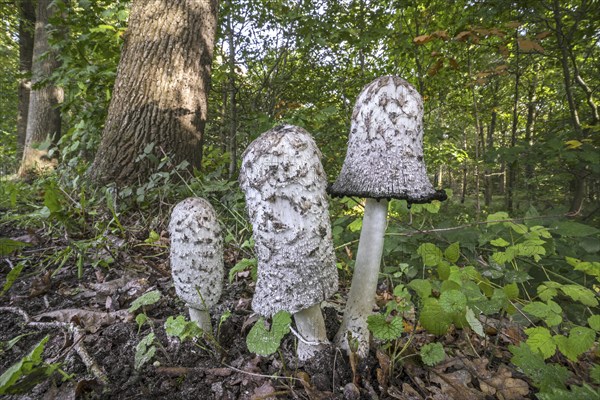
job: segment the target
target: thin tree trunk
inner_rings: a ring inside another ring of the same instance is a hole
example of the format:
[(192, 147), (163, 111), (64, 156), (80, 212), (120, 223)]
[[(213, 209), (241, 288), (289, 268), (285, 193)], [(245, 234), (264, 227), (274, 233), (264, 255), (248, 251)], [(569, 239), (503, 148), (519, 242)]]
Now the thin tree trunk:
[[(563, 72), (563, 76), (567, 101), (571, 118), (571, 123), (575, 132), (576, 139), (583, 140), (583, 133), (573, 93), (570, 68), (568, 64), (569, 54), (567, 47), (569, 45), (568, 40), (564, 35), (559, 0), (553, 0), (553, 16), (555, 21), (556, 27), (555, 31), (558, 44), (561, 55), (560, 59)], [(569, 213), (574, 214), (579, 213), (583, 204), (585, 192), (585, 166), (578, 165), (573, 172), (573, 177), (570, 185), (572, 193), (572, 198)]]
[[(518, 115), (520, 75), (519, 66), (519, 53), (517, 48), (516, 53), (516, 70), (515, 75), (514, 98), (513, 107), (512, 124), (510, 142), (511, 149), (515, 149), (517, 142)], [(513, 212), (514, 206), (514, 195), (516, 187), (516, 183), (518, 163), (517, 158), (513, 155), (514, 159), (509, 165), (508, 170), (506, 194), (506, 207), (508, 212)], [(515, 32), (515, 43), (518, 33)]]
[[(50, 84), (36, 88), (35, 85), (48, 78), (58, 66), (58, 62), (49, 45), (47, 26), (51, 17), (56, 10), (49, 0), (38, 0), (32, 63), (32, 82), (33, 88), (30, 93), (28, 112), (25, 144), (19, 173), (19, 177), (25, 177), (31, 173), (36, 174), (53, 167), (53, 163), (48, 156), (48, 149), (49, 145), (56, 142), (60, 136), (61, 122), (60, 111), (57, 107), (64, 97), (62, 89)], [(42, 148), (38, 147), (45, 141), (47, 145)]]
[[(492, 172), (488, 164), (485, 171), (485, 204), (487, 208), (491, 205), (493, 196), (493, 185)], [(492, 110), (490, 124), (487, 133), (487, 137), (486, 152), (492, 152), (494, 145), (494, 136), (496, 125), (497, 117), (497, 113), (495, 109)]]
[(156, 166), (149, 153), (155, 152), (161, 158), (163, 152), (170, 156), (173, 164), (177, 165), (187, 160), (192, 168), (201, 168), (203, 134), (207, 116), (207, 106), (211, 66), (217, 22), (217, 0), (135, 0), (131, 7), (129, 27), (125, 39), (112, 98), (99, 149), (90, 170), (90, 177), (98, 183), (114, 182), (118, 184), (127, 184), (145, 181), (155, 170)]
[(228, 174), (229, 179), (231, 179), (235, 176), (237, 169), (237, 113), (236, 90), (236, 74), (235, 51), (235, 44), (232, 19), (231, 15), (227, 16), (228, 32), (229, 58), (229, 100), (230, 116), (228, 150), (230, 157), (230, 162)]
[[(535, 122), (537, 114), (536, 104), (537, 100), (536, 89), (537, 91), (537, 77), (534, 75), (530, 83), (528, 93), (527, 118), (525, 132), (525, 141), (529, 147), (528, 154), (531, 154), (531, 148), (533, 145), (533, 139), (535, 128)], [(531, 182), (534, 177), (534, 167), (531, 159), (526, 157), (525, 166), (525, 182), (527, 195), (530, 199), (534, 198), (534, 194), (531, 188)]]
[(19, 73), (18, 104), (17, 127), (17, 158), (21, 158), (25, 144), (30, 96), (33, 49), (34, 39), (35, 13), (35, 8), (32, 0), (19, 0), (20, 11), (19, 34)]

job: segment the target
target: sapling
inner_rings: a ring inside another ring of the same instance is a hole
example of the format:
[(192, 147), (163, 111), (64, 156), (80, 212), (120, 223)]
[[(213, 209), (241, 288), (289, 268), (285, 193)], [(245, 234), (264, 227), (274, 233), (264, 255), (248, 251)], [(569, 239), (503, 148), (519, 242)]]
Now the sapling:
[(191, 320), (196, 322), (204, 331), (211, 332), (211, 323), (209, 309), (216, 304), (221, 294), (224, 274), (223, 249), (223, 242), (220, 228), (216, 212), (208, 201), (202, 198), (188, 198), (176, 205), (172, 212), (169, 228), (171, 239), (170, 258), (173, 279), (178, 296), (187, 303)]
[(337, 345), (349, 351), (348, 332), (358, 345), (358, 354), (363, 357), (367, 355), (369, 348), (369, 333), (366, 318), (372, 313), (387, 221), (388, 199), (405, 199), (409, 203), (423, 203), (447, 198), (445, 192), (435, 190), (428, 179), (423, 158), (423, 105), (421, 96), (408, 82), (396, 76), (383, 76), (364, 87), (357, 100), (353, 111), (347, 153), (338, 179), (327, 189), (332, 196), (353, 196), (366, 197), (364, 215), (352, 282), (342, 324), (336, 336)]
[(255, 311), (263, 316), (270, 317), (283, 309), (293, 314), (299, 338), (297, 355), (302, 361), (310, 358), (328, 342), (320, 304), (337, 290), (338, 280), (329, 219), (326, 190), (327, 182), (320, 160), (321, 155), (312, 137), (303, 128), (288, 125), (277, 127), (265, 133), (249, 145), (243, 156), (240, 178), (240, 185), (246, 196), (247, 208), (252, 226), (258, 265), (258, 276), (252, 306)]

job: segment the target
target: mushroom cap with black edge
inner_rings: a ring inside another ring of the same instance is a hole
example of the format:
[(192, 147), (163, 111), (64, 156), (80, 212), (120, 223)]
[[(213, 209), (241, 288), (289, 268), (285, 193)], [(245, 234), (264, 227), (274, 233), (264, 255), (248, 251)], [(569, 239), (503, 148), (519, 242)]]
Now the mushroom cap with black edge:
[(353, 111), (347, 153), (340, 173), (335, 182), (328, 187), (329, 194), (335, 197), (351, 196), (379, 199), (403, 199), (410, 203), (427, 203), (433, 200), (445, 200), (447, 196), (444, 190), (435, 190), (427, 175), (423, 155), (423, 101), (416, 89), (405, 80), (395, 76), (383, 76), (368, 84), (359, 95)]
[[(173, 279), (177, 294), (190, 307), (200, 310), (205, 310), (215, 305), (221, 296), (224, 274), (223, 249), (223, 241), (221, 231), (216, 212), (212, 206), (206, 199), (194, 197), (183, 200), (174, 207), (169, 225), (170, 239), (171, 237), (170, 258)], [(197, 294), (199, 290), (201, 297)]]
[(264, 133), (250, 144), (243, 155), (239, 181), (246, 198), (247, 209), (252, 226), (258, 265), (258, 276), (252, 307), (255, 312), (268, 317), (282, 310), (295, 314), (325, 300), (337, 291), (338, 279), (328, 211), (328, 200), (326, 192), (327, 180), (320, 160), (321, 154), (310, 134), (300, 127), (283, 124)]

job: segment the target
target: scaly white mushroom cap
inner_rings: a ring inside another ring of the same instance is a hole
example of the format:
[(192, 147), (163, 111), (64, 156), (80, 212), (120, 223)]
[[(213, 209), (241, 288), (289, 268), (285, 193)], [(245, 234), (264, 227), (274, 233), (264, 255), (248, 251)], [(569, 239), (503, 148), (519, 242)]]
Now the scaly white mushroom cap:
[(329, 189), (329, 193), (335, 196), (353, 196), (380, 199), (405, 199), (410, 203), (425, 203), (435, 199), (443, 201), (446, 197), (445, 191), (435, 191), (428, 178), (423, 158), (423, 104), (421, 96), (407, 81), (395, 76), (385, 76), (376, 79), (365, 87), (357, 99), (353, 113), (346, 157), (339, 176)]
[(320, 161), (321, 154), (311, 136), (303, 128), (287, 125), (273, 128), (252, 142), (244, 153), (240, 175), (240, 185), (246, 196), (247, 208), (252, 225), (258, 264), (258, 277), (252, 307), (258, 313), (264, 316), (270, 316), (281, 310), (296, 313), (323, 301), (337, 291), (338, 279), (332, 240), (326, 191), (326, 177)]
[(207, 310), (218, 302), (221, 293), (224, 274), (223, 249), (223, 243), (220, 227), (215, 210), (209, 202), (202, 198), (187, 198), (174, 207), (169, 225), (169, 230), (171, 239), (170, 258), (173, 279), (178, 296), (189, 305), (191, 315), (196, 310)]

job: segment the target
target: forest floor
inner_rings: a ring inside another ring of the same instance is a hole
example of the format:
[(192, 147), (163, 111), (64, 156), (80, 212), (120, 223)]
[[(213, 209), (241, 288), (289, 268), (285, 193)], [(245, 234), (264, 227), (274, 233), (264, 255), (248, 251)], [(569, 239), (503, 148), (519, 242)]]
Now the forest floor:
[[(375, 343), (368, 358), (356, 364), (340, 351), (329, 350), (312, 362), (301, 363), (294, 355), (295, 338), (291, 333), (283, 340), (280, 351), (269, 357), (260, 357), (247, 351), (245, 337), (256, 318), (250, 307), (254, 284), (246, 272), (238, 275), (231, 284), (227, 280), (219, 306), (212, 310), (213, 324), (218, 329), (213, 341), (208, 338), (184, 341), (166, 334), (164, 324), (169, 316), (188, 315), (184, 304), (178, 299), (172, 286), (168, 261), (168, 238), (163, 237), (153, 245), (146, 245), (142, 239), (107, 238), (114, 248), (97, 251), (80, 264), (81, 277), (72, 258), (59, 268), (48, 261), (49, 254), (55, 254), (68, 245), (67, 240), (46, 237), (44, 231), (25, 231), (12, 227), (0, 227), (0, 236), (31, 243), (31, 247), (20, 250), (19, 259), (27, 258), (29, 263), (11, 288), (0, 300), (0, 372), (4, 372), (28, 353), (45, 335), (50, 336), (41, 357), (45, 363), (60, 363), (60, 369), (71, 376), (66, 381), (57, 371), (50, 375), (31, 374), (17, 383), (26, 389), (26, 394), (8, 395), (8, 399), (64, 399), (87, 398), (125, 399), (148, 398), (173, 399), (411, 399), (519, 399), (532, 397), (534, 392), (526, 378), (511, 366), (508, 345), (518, 343), (522, 338), (519, 330), (506, 321), (489, 321), (484, 339), (467, 330), (452, 330), (443, 337), (435, 337), (421, 330), (410, 319), (405, 322), (406, 336), (393, 343)], [(417, 353), (421, 345), (440, 340), (447, 352), (446, 360), (432, 367), (424, 365)], [(152, 289), (161, 292), (160, 301), (141, 309), (149, 319), (139, 329), (134, 314), (127, 310), (138, 297)], [(150, 332), (154, 332), (156, 352), (137, 370), (134, 365), (136, 346)], [(333, 337), (341, 319), (342, 295), (324, 304), (329, 336)], [(89, 261), (109, 249), (116, 258), (109, 268), (90, 266)], [(18, 261), (14, 254), (0, 261), (0, 279), (4, 282), (9, 271)], [(383, 298), (392, 294), (381, 285), (377, 295)], [(20, 335), (25, 335), (9, 348), (5, 344)], [(228, 268), (238, 261), (231, 255)]]

